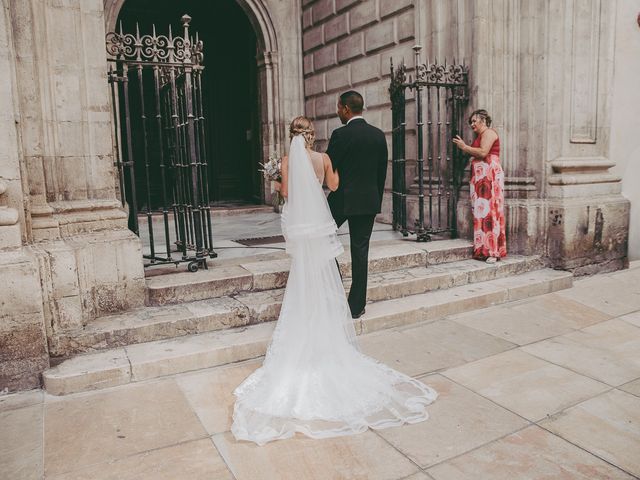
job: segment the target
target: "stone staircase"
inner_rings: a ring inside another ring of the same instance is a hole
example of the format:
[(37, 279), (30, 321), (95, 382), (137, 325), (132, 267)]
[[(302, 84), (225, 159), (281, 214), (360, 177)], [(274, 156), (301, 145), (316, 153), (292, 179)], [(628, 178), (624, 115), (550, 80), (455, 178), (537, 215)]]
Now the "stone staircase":
[[(103, 388), (255, 358), (264, 354), (278, 315), (290, 262), (284, 253), (250, 257), (212, 265), (209, 270), (150, 276), (147, 280), (147, 306), (121, 314), (105, 316), (92, 322), (83, 329), (53, 337), (50, 347), (52, 356), (66, 360), (44, 372), (44, 386), (49, 393), (58, 395)], [(573, 284), (571, 273), (546, 269), (538, 256), (511, 256), (493, 265), (471, 260), (471, 244), (462, 240), (446, 240), (420, 244), (405, 240), (372, 242), (370, 254), (367, 313), (355, 322), (358, 335), (383, 329), (442, 318), (454, 314), (567, 288)], [(351, 262), (346, 252), (339, 259), (346, 289), (350, 284)]]

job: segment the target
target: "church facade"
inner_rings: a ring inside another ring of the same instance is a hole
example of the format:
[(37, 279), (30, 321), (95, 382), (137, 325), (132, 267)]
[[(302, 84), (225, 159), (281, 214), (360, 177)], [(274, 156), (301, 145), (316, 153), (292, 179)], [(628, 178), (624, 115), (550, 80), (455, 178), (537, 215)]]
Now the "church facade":
[[(108, 82), (124, 81), (123, 75), (112, 70), (104, 39), (111, 32), (156, 38), (172, 27), (172, 39), (188, 29), (188, 55), (202, 55), (199, 89), (204, 111), (185, 111), (184, 131), (158, 122), (158, 132), (167, 131), (180, 143), (179, 131), (203, 141), (198, 189), (208, 205), (268, 204), (272, 191), (258, 169), (269, 155), (285, 153), (288, 142), (287, 126), (291, 119), (303, 113), (314, 120), (318, 149), (323, 151), (339, 121), (335, 113), (338, 94), (352, 88), (364, 95), (367, 120), (385, 130), (393, 152), (394, 126), (390, 95), (391, 65), (407, 64), (407, 79), (416, 74), (414, 61), (462, 64), (468, 69), (463, 117), (477, 107), (489, 110), (501, 139), (509, 252), (541, 255), (551, 266), (585, 274), (624, 268), (628, 262), (630, 203), (621, 193), (620, 159), (611, 157), (613, 112), (619, 3), (600, 0), (275, 0), (161, 1), (139, 0), (3, 0), (0, 12), (0, 270), (0, 391), (38, 387), (40, 374), (57, 354), (52, 343), (58, 333), (86, 327), (102, 315), (139, 307), (145, 302), (145, 270), (139, 229), (132, 228), (131, 200), (148, 210), (161, 208), (164, 177), (152, 167), (124, 175), (128, 163), (141, 161), (134, 144), (127, 158), (124, 123), (154, 116), (124, 106), (122, 92)], [(413, 185), (423, 165), (418, 147), (414, 91), (407, 90), (403, 182)], [(453, 206), (458, 235), (471, 238), (468, 194), (463, 185)], [(394, 167), (390, 157), (387, 190), (380, 221), (393, 222)], [(162, 137), (134, 126), (127, 131), (133, 143), (146, 135), (149, 146)], [(159, 63), (163, 46), (153, 43), (150, 64)], [(167, 94), (167, 119), (172, 117), (171, 94)], [(147, 197), (130, 186), (148, 187)], [(142, 62), (133, 58), (129, 66), (133, 69)], [(155, 159), (150, 146), (148, 165)], [(196, 129), (188, 133), (192, 116)], [(470, 129), (460, 130), (470, 140)]]

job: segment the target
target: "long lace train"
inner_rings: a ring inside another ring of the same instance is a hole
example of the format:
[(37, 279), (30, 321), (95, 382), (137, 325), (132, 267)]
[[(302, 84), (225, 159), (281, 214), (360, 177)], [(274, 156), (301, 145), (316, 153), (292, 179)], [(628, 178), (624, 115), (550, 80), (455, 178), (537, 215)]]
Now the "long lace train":
[[(236, 439), (251, 441), (261, 445), (273, 440), (287, 438), (299, 432), (313, 438), (325, 438), (362, 432), (369, 428), (380, 429), (407, 423), (415, 423), (429, 418), (425, 407), (436, 399), (437, 393), (428, 386), (361, 353), (357, 345), (353, 323), (335, 258), (343, 249), (337, 238), (335, 222), (321, 229), (289, 228), (310, 221), (315, 225), (326, 225), (325, 218), (328, 208), (320, 187), (306, 186), (307, 190), (317, 188), (320, 198), (312, 191), (291, 189), (294, 177), (304, 187), (305, 174), (310, 180), (312, 171), (290, 173), (289, 199), (283, 214), (283, 232), (287, 238), (287, 249), (293, 258), (279, 318), (262, 367), (249, 376), (234, 392), (236, 399), (231, 430)], [(297, 213), (290, 204), (304, 200), (306, 209)], [(300, 160), (290, 153), (290, 170), (294, 170), (293, 159)]]

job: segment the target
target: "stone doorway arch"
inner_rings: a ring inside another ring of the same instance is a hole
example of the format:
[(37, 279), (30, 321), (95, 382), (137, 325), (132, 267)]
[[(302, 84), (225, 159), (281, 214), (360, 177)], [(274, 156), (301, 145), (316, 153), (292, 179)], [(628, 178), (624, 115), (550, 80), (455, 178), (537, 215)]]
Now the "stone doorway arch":
[[(295, 0), (280, 2), (272, 8), (268, 8), (268, 0), (235, 0), (245, 13), (255, 33), (257, 46), (257, 90), (259, 98), (259, 144), (261, 161), (272, 153), (283, 154), (287, 143), (286, 126), (290, 119), (304, 112), (301, 36), (301, 22), (291, 22), (291, 18), (301, 18), (299, 2)], [(115, 30), (119, 14), (127, 0), (104, 0), (104, 13), (106, 32)], [(269, 183), (261, 180), (261, 186), (258, 201), (267, 203), (271, 196)], [(282, 55), (283, 50), (288, 55)]]

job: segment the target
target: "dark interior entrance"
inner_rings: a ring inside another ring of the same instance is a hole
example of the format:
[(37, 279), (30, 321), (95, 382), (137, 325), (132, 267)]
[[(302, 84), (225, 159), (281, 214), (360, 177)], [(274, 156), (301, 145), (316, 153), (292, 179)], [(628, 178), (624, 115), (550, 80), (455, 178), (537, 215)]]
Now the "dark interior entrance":
[[(137, 24), (141, 34), (151, 33), (154, 25), (157, 33), (167, 34), (169, 25), (174, 33), (180, 35), (183, 30), (179, 19), (187, 12), (192, 18), (190, 29), (193, 35), (197, 32), (204, 45), (203, 97), (208, 165), (208, 178), (210, 197), (213, 205), (253, 203), (262, 203), (261, 183), (258, 168), (261, 134), (260, 129), (259, 96), (257, 88), (256, 35), (245, 13), (235, 0), (127, 0), (119, 13), (117, 31), (121, 21), (123, 32), (135, 32)], [(150, 202), (153, 209), (161, 204), (160, 189), (151, 188), (151, 200), (145, 195), (138, 199), (138, 205), (143, 206)], [(159, 169), (150, 168), (150, 184), (160, 185)], [(136, 181), (145, 178), (142, 174), (136, 176)]]

